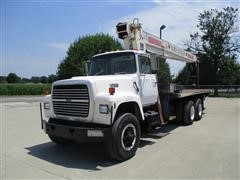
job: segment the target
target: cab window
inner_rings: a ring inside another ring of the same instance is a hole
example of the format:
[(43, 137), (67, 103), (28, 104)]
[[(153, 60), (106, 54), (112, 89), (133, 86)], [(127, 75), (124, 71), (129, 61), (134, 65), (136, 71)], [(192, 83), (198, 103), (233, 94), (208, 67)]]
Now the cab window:
[(143, 56), (139, 56), (139, 65), (140, 73), (143, 74), (150, 74), (151, 72), (151, 68), (150, 59), (147, 57)]
[(92, 58), (91, 62), (89, 75), (95, 76), (100, 75), (122, 74), (132, 74), (136, 73), (136, 67), (135, 54), (131, 52), (124, 52), (122, 53), (113, 53), (102, 55), (97, 56)]

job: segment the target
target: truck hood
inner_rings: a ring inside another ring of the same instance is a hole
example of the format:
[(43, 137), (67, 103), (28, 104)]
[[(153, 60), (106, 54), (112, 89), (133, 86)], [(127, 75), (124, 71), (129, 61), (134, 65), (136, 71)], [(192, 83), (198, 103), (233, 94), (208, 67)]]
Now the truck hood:
[(102, 93), (108, 93), (108, 88), (113, 86), (114, 87), (116, 88), (116, 93), (120, 92), (133, 91), (134, 89), (133, 85), (130, 85), (137, 79), (137, 75), (135, 74), (128, 74), (124, 75), (112, 75), (92, 76), (81, 76), (73, 77), (69, 79), (57, 81), (53, 83), (53, 86), (58, 85), (77, 84), (86, 84), (92, 88), (91, 90), (94, 95), (95, 93), (95, 97), (98, 93), (104, 92)]

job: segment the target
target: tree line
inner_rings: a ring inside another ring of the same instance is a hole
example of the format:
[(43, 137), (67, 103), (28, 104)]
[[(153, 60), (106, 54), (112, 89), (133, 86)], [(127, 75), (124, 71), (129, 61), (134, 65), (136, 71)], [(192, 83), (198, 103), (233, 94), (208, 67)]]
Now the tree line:
[(58, 77), (56, 75), (52, 74), (51, 74), (47, 76), (33, 76), (30, 78), (23, 78), (18, 76), (18, 75), (14, 73), (10, 73), (6, 76), (0, 76), (0, 83), (52, 83), (57, 80), (58, 80)]

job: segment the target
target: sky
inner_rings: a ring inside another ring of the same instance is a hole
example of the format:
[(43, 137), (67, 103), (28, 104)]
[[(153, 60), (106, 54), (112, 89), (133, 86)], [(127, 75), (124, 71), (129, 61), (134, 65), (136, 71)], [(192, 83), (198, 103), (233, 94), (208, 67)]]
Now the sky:
[[(164, 24), (166, 26), (161, 37), (184, 48), (183, 41), (189, 38), (189, 34), (195, 32), (199, 13), (211, 9), (221, 9), (228, 6), (239, 8), (239, 0), (233, 0), (165, 0), (112, 0), (106, 1), (101, 0), (97, 1), (89, 0), (25, 0), (1, 0), (1, 54), (1, 76), (7, 76), (11, 71), (22, 77), (29, 78), (32, 76), (45, 76), (56, 73), (58, 65), (65, 56), (69, 45), (80, 36), (102, 32), (107, 33), (115, 37), (115, 25), (119, 22), (132, 21), (136, 16), (143, 25), (143, 29), (158, 36), (159, 34), (159, 27)], [(169, 61), (172, 74), (176, 74), (184, 65), (184, 63), (173, 61)]]

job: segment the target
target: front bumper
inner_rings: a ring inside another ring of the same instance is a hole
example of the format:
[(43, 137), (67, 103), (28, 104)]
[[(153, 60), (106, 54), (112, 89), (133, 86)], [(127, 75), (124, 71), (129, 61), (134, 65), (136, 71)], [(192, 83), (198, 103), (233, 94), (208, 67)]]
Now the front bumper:
[(42, 103), (40, 103), (41, 125), (41, 129), (42, 129), (49, 135), (60, 137), (72, 140), (77, 142), (88, 141), (106, 141), (110, 138), (111, 134), (111, 126), (104, 126), (95, 124), (77, 123), (70, 123), (70, 121), (61, 121), (56, 119), (54, 122), (47, 122), (47, 121), (43, 119), (42, 107)]
[(72, 140), (77, 142), (88, 141), (107, 141), (110, 136), (111, 132), (111, 128), (98, 128), (80, 127), (76, 127), (65, 125), (53, 123), (49, 123), (44, 120), (43, 119), (42, 124), (43, 130), (48, 134), (53, 136), (60, 137)]

